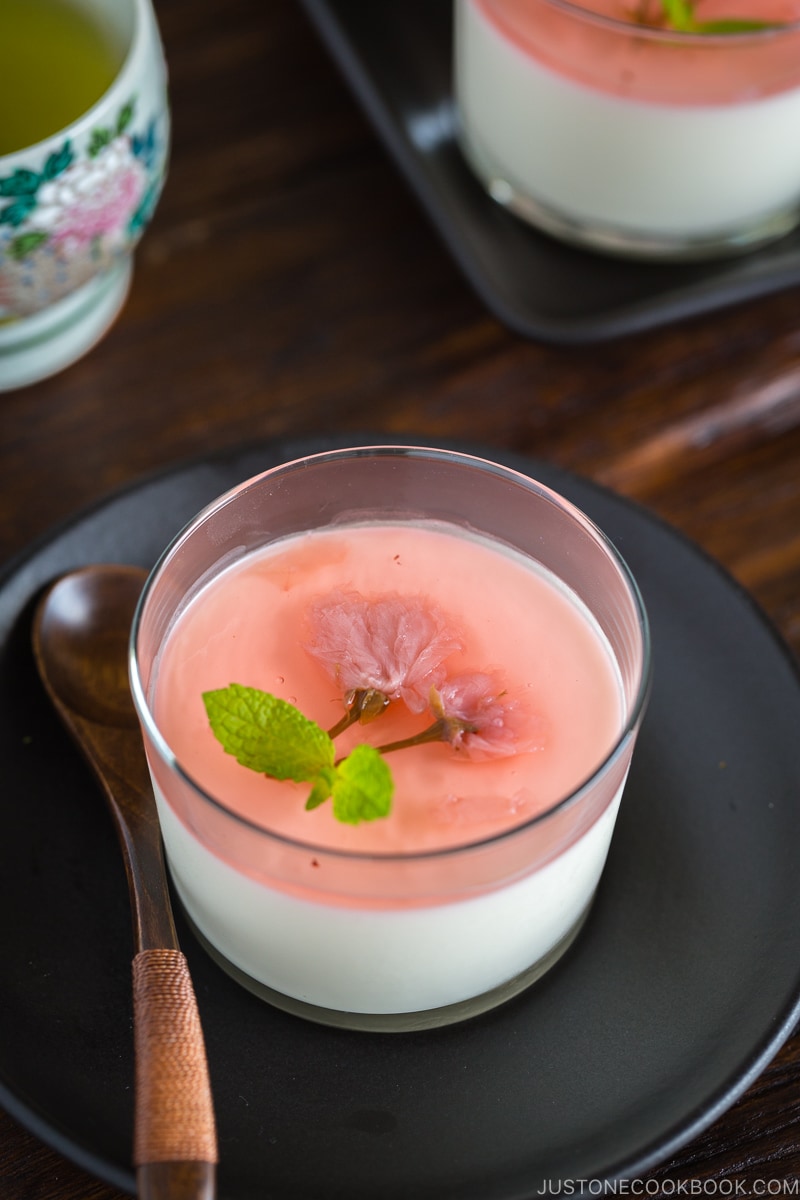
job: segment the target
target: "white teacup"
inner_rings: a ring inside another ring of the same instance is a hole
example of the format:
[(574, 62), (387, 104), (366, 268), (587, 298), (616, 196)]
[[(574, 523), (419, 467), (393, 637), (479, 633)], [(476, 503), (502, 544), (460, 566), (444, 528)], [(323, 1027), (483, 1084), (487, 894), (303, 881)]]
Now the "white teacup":
[(50, 376), (78, 359), (103, 336), (124, 305), (132, 274), (132, 252), (152, 214), (163, 185), (168, 154), (170, 125), (163, 51), (151, 0), (68, 0), (102, 28), (121, 64), (111, 85), (92, 107), (70, 124), (35, 144), (0, 157), (0, 391), (16, 388)]

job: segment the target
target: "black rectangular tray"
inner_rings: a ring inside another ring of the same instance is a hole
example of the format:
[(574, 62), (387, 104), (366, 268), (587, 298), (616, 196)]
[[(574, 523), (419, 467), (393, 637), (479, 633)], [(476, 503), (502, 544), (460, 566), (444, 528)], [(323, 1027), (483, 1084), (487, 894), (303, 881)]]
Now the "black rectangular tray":
[(493, 315), (522, 336), (558, 343), (580, 343), (604, 340), (717, 309), (800, 283), (800, 229), (765, 248), (732, 258), (702, 263), (655, 264), (611, 258), (573, 248), (533, 229), (491, 201), (465, 164), (455, 140), (456, 121), (451, 86), (452, 0), (301, 0), (303, 7), (461, 270)]

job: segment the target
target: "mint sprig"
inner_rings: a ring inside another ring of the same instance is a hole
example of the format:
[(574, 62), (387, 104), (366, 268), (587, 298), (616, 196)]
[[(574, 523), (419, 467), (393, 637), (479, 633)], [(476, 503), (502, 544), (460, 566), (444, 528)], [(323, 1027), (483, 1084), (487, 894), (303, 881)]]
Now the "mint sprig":
[(393, 782), (391, 774), (379, 751), (369, 745), (359, 745), (346, 757), (337, 762), (334, 744), (329, 734), (288, 702), (261, 690), (233, 683), (227, 687), (203, 693), (203, 700), (212, 731), (224, 749), (243, 766), (276, 779), (312, 784), (306, 807), (313, 810), (332, 796), (334, 815), (339, 821), (352, 824), (387, 816), (391, 809)]
[(390, 810), (393, 787), (391, 772), (380, 752), (369, 744), (359, 744), (338, 765), (332, 791), (334, 816), (341, 822), (353, 824), (386, 816)]
[(393, 785), (391, 773), (379, 750), (367, 744), (360, 744), (353, 749), (348, 757), (342, 760), (332, 768), (324, 768), (316, 778), (305, 806), (307, 810), (313, 810), (331, 796), (333, 800), (333, 814), (340, 822), (354, 824), (387, 816), (390, 810)]
[(260, 690), (232, 683), (229, 687), (203, 693), (203, 700), (212, 730), (226, 752), (234, 756), (241, 765), (280, 780), (300, 782), (315, 780), (325, 769), (333, 767), (335, 752), (331, 739), (321, 728), (286, 701)]
[(736, 18), (707, 21), (697, 21), (695, 14), (695, 0), (660, 0), (662, 8), (668, 27), (678, 32), (708, 34), (728, 34), (748, 32), (756, 32), (779, 27), (779, 23)]

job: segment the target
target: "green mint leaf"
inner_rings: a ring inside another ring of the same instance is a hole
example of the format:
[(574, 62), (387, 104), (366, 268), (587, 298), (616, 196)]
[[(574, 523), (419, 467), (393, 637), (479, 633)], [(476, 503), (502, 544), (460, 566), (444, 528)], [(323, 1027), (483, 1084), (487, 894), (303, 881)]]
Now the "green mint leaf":
[(280, 780), (290, 779), (297, 782), (316, 781), (333, 767), (335, 753), (333, 743), (324, 730), (289, 703), (263, 691), (233, 683), (229, 687), (204, 693), (203, 699), (212, 730), (226, 752), (232, 755), (244, 766)]
[(694, 27), (693, 0), (661, 0), (662, 7), (670, 27), (677, 31), (691, 31)]
[(379, 750), (364, 744), (356, 746), (349, 756), (336, 765), (334, 744), (328, 733), (289, 703), (264, 691), (233, 683), (229, 687), (205, 692), (202, 697), (212, 731), (226, 752), (234, 756), (241, 765), (279, 780), (312, 783), (312, 788), (305, 805), (307, 810), (314, 810), (332, 796), (334, 818), (352, 825), (386, 816), (390, 812), (394, 785), (391, 773)]
[(338, 764), (332, 790), (334, 815), (340, 822), (354, 824), (387, 816), (390, 812), (394, 786), (390, 770), (379, 751), (370, 745), (360, 744), (354, 748), (350, 755)]
[(694, 32), (706, 34), (729, 34), (751, 32), (758, 32), (770, 29), (780, 28), (779, 24), (765, 21), (740, 19), (732, 19), (734, 18), (695, 23), (692, 28)]
[(712, 20), (704, 22), (696, 20), (694, 10), (696, 0), (661, 0), (661, 5), (668, 26), (676, 31), (712, 35), (758, 32), (781, 27), (781, 23), (737, 18)]
[(336, 767), (321, 772), (314, 782), (311, 792), (305, 804), (306, 811), (310, 811), (318, 807), (332, 795), (333, 787), (336, 777)]

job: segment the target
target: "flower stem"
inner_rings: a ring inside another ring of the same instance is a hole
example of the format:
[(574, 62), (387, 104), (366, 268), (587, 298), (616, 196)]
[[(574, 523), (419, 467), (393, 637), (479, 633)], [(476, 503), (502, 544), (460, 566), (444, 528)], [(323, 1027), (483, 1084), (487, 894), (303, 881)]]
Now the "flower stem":
[(462, 733), (474, 733), (478, 731), (478, 726), (472, 723), (456, 717), (441, 716), (431, 725), (416, 735), (378, 747), (379, 752), (383, 754), (432, 742), (439, 741), (447, 742), (456, 746)]
[(436, 741), (447, 740), (447, 725), (445, 719), (440, 718), (426, 729), (415, 735), (377, 747), (378, 751), (383, 754)]
[(390, 703), (389, 697), (377, 689), (373, 688), (354, 689), (345, 696), (346, 711), (342, 718), (332, 727), (327, 731), (330, 738), (334, 739), (351, 725), (357, 721), (363, 724), (370, 723), (383, 713)]
[(327, 731), (329, 737), (333, 740), (358, 720), (358, 712), (351, 708), (345, 712), (339, 721)]

